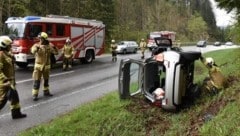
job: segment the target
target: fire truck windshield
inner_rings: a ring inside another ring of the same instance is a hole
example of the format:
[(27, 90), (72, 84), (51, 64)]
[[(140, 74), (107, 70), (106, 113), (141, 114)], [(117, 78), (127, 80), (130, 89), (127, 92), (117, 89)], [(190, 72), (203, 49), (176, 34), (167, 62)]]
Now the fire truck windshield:
[(17, 37), (22, 37), (24, 36), (24, 32), (26, 24), (24, 23), (7, 23), (4, 27), (4, 33), (5, 35), (9, 35)]

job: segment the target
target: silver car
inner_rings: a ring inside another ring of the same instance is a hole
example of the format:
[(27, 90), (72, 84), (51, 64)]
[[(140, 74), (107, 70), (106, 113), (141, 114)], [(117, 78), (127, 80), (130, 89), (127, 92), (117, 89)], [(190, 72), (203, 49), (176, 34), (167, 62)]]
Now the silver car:
[(118, 43), (117, 44), (117, 50), (116, 48), (117, 53), (127, 54), (128, 53), (137, 53), (138, 48), (138, 44), (134, 41), (122, 41)]
[[(202, 52), (186, 52), (170, 50), (164, 50), (166, 51), (160, 50), (163, 57), (162, 63), (157, 62), (153, 57), (149, 58), (144, 61), (141, 60), (127, 59), (122, 60), (120, 64), (118, 84), (119, 84), (119, 93), (120, 99), (126, 99), (131, 97), (137, 94), (144, 94), (145, 98), (154, 103), (158, 101), (155, 96), (154, 92), (159, 88), (164, 91), (164, 95), (160, 101), (159, 107), (171, 111), (175, 111), (188, 104), (192, 103), (200, 94), (200, 90), (197, 84), (193, 84), (194, 78), (194, 62), (200, 58)], [(165, 47), (170, 49), (172, 47)]]

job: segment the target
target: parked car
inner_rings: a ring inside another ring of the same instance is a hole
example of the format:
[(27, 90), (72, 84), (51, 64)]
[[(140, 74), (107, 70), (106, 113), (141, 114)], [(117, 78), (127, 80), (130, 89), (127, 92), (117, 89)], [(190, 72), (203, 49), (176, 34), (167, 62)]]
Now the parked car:
[(217, 41), (214, 43), (214, 46), (221, 46), (221, 42)]
[(206, 47), (207, 46), (207, 42), (203, 40), (197, 42), (197, 47)]
[(116, 48), (117, 53), (124, 53), (122, 54), (131, 53), (137, 53), (138, 48), (138, 44), (134, 41), (122, 41), (118, 43), (117, 44), (117, 50)]
[(225, 45), (230, 46), (234, 45), (233, 44), (232, 42), (226, 42)]

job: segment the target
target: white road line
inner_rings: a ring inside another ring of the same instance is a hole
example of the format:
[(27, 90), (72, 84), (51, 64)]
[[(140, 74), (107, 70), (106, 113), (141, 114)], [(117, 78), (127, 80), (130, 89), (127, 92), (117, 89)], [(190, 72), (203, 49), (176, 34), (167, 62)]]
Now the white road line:
[[(56, 74), (50, 75), (50, 77), (54, 77), (67, 74), (73, 73), (75, 71), (67, 71), (69, 72), (64, 72)], [(32, 79), (26, 79), (24, 80), (18, 81), (15, 83), (19, 84), (17, 83), (22, 83), (32, 81)]]
[[(60, 99), (62, 99), (68, 97), (72, 95), (74, 95), (80, 92), (95, 88), (99, 86), (105, 85), (107, 82), (112, 82), (112, 79), (110, 79), (106, 81), (98, 84), (93, 85), (89, 87), (78, 90), (71, 93), (66, 94), (61, 96), (52, 98), (48, 100), (43, 101), (36, 104), (30, 105), (32, 106), (24, 107), (23, 106), (22, 111), (28, 110), (32, 108), (37, 107), (41, 105), (46, 104), (51, 102), (56, 101)], [(6, 117), (4, 116), (9, 116), (10, 114), (11, 113), (8, 113), (0, 115), (0, 119)]]
[[(41, 102), (37, 104), (27, 107), (21, 109), (25, 110), (35, 107), (39, 106), (39, 105), (47, 103), (52, 101), (57, 100), (57, 98), (49, 100), (48, 100), (44, 102)], [(69, 71), (67, 72), (66, 72), (55, 74), (50, 75), (50, 77), (54, 77), (67, 74), (73, 73), (75, 71)], [(25, 79), (27, 80), (22, 80), (15, 83), (19, 84), (17, 83), (22, 83), (32, 81), (32, 79)], [(10, 115), (10, 113), (5, 113), (7, 114), (0, 115), (0, 118), (2, 118), (8, 115)], [(63, 97), (58, 97), (58, 99), (59, 99)], [(73, 92), (72, 94), (74, 94)]]

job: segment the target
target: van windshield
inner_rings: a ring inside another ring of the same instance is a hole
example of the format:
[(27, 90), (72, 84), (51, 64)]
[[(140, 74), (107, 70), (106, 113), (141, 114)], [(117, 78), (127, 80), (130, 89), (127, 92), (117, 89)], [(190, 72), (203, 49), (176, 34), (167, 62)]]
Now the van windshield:
[(4, 27), (4, 35), (8, 35), (18, 37), (22, 37), (24, 36), (24, 32), (26, 24), (24, 23), (7, 23)]

